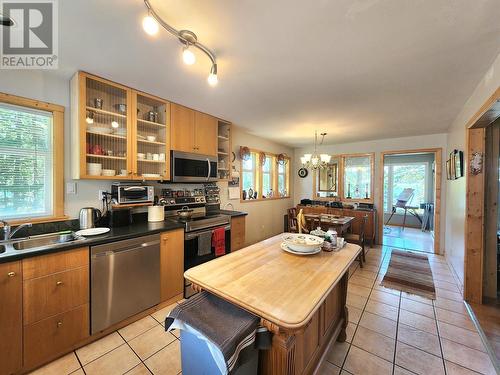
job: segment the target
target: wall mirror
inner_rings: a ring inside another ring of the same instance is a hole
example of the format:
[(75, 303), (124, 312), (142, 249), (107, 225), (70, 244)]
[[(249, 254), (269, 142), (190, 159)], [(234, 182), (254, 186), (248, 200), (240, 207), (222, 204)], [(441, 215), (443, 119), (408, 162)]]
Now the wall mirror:
[(333, 198), (339, 196), (339, 165), (340, 159), (337, 157), (333, 157), (327, 167), (321, 168), (315, 172), (315, 183), (316, 197), (321, 198)]

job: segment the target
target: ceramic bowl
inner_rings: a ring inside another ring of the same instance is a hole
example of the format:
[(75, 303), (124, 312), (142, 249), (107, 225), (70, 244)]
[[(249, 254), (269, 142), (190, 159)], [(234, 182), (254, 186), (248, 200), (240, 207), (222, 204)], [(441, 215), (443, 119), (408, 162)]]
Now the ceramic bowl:
[(88, 174), (93, 176), (97, 176), (101, 175), (102, 169), (102, 164), (100, 163), (87, 163), (87, 170)]
[(149, 134), (146, 138), (147, 140), (151, 142), (155, 142), (156, 140), (156, 136), (150, 135)]
[(145, 158), (145, 154), (143, 153), (137, 153), (137, 158), (140, 160), (144, 160)]
[(295, 251), (302, 252), (312, 252), (322, 245), (325, 239), (315, 236), (306, 234), (290, 233), (284, 233), (282, 236), (283, 241), (286, 243), (289, 248)]
[(107, 169), (103, 169), (102, 171), (102, 175), (105, 176), (114, 176), (116, 175), (116, 171), (115, 170)]

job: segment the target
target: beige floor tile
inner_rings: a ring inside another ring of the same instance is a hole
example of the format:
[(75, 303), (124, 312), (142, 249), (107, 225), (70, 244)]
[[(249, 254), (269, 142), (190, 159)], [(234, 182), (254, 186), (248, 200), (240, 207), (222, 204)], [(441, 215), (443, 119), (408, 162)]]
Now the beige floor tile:
[(396, 351), (396, 364), (417, 374), (428, 375), (442, 375), (446, 374), (445, 373), (443, 362), (442, 358), (433, 355), (423, 351), (400, 342), (398, 341)]
[(348, 292), (351, 293), (367, 298), (370, 294), (371, 292), (371, 288), (369, 288), (361, 286), (354, 284), (350, 284), (348, 287)]
[(397, 335), (397, 340), (406, 344), (413, 346), (430, 353), (435, 355), (441, 357), (441, 350), (438, 336), (436, 336), (426, 332), (401, 323), (399, 323)]
[(486, 353), (467, 347), (444, 338), (441, 338), (441, 342), (443, 350), (443, 354), (445, 359), (459, 365), (486, 375), (492, 375), (496, 373), (489, 357)]
[(154, 318), (154, 319), (158, 321), (161, 325), (165, 325), (164, 324), (165, 319), (173, 308), (177, 306), (177, 303), (173, 303), (173, 304), (167, 306), (157, 311), (150, 315)]
[(399, 322), (435, 335), (439, 334), (437, 332), (436, 321), (432, 319), (425, 316), (404, 310), (400, 310)]
[(127, 375), (151, 375), (151, 373), (143, 363), (140, 363), (140, 364), (132, 369), (125, 374)]
[(478, 333), (453, 325), (443, 322), (439, 322), (438, 325), (439, 333), (440, 337), (443, 337), (474, 349), (486, 352), (486, 350), (480, 337)]
[(353, 306), (348, 305), (347, 307), (348, 309), (348, 321), (355, 324), (358, 324), (362, 314), (362, 310), (357, 308)]
[(335, 342), (330, 348), (326, 355), (326, 360), (333, 364), (341, 368), (343, 364), (348, 351), (350, 347), (350, 344), (346, 342)]
[(455, 283), (455, 280), (451, 274), (447, 275), (433, 273), (433, 277), (436, 281), (437, 280), (443, 281), (451, 283)]
[(143, 361), (175, 340), (175, 336), (168, 332), (165, 332), (164, 328), (160, 325), (156, 325), (156, 326), (138, 336), (129, 342), (129, 344), (135, 352)]
[(357, 328), (357, 325), (353, 323), (349, 322), (346, 328), (346, 336), (347, 334), (346, 342), (352, 342), (353, 337), (355, 332)]
[(453, 292), (448, 290), (437, 288), (436, 289), (436, 294), (438, 298), (444, 298), (456, 301), (458, 302), (462, 302), (463, 300), (463, 296), (458, 292)]
[(344, 369), (353, 374), (374, 375), (392, 375), (392, 363), (385, 360), (375, 355), (354, 346), (352, 346), (345, 361)]
[(464, 302), (460, 302), (442, 298), (437, 297), (434, 303), (435, 306), (443, 309), (448, 310), (468, 316), (468, 312), (463, 303)]
[(178, 374), (181, 370), (181, 363), (180, 342), (176, 340), (155, 354), (145, 361), (146, 366), (156, 375), (174, 375)]
[(347, 303), (348, 305), (353, 306), (360, 309), (363, 309), (367, 301), (367, 297), (365, 297), (355, 294), (348, 292), (347, 297)]
[(370, 296), (370, 299), (385, 303), (395, 307), (399, 307), (400, 297), (391, 293), (384, 292), (379, 290), (373, 290)]
[(477, 375), (480, 374), (476, 372), (458, 365), (454, 363), (449, 361), (445, 361), (445, 368), (446, 366), (447, 375)]
[(129, 341), (146, 331), (159, 324), (159, 323), (149, 315), (119, 330), (120, 335), (127, 341)]
[(321, 365), (317, 373), (317, 375), (336, 375), (340, 374), (341, 369), (333, 364), (325, 360)]
[(80, 364), (74, 352), (70, 353), (30, 373), (32, 375), (66, 375), (74, 372), (80, 369)]
[(367, 263), (363, 264), (363, 271), (367, 271), (375, 273), (378, 273), (380, 268), (379, 265), (369, 264), (365, 264)]
[(396, 365), (395, 367), (394, 365), (394, 375), (414, 375), (414, 373), (407, 370)]
[(398, 317), (398, 308), (375, 300), (369, 300), (366, 305), (365, 310), (371, 313), (393, 320), (397, 321)]
[(359, 326), (357, 330), (352, 343), (356, 346), (368, 352), (376, 355), (391, 362), (393, 361), (395, 345), (395, 340), (371, 330), (363, 327)]
[(390, 288), (380, 285), (380, 284), (382, 280), (381, 278), (380, 281), (378, 280), (375, 282), (374, 289), (375, 290), (387, 293), (392, 294), (396, 296), (400, 296), (401, 295), (401, 291), (394, 289)]
[(419, 302), (430, 305), (432, 305), (432, 300), (428, 298), (418, 295), (405, 292), (402, 292), (401, 296), (404, 298)]
[(458, 286), (454, 283), (444, 282), (446, 281), (435, 280), (434, 283), (436, 288), (439, 288), (444, 289), (449, 291), (458, 293), (460, 292)]
[(443, 309), (436, 307), (436, 314), (437, 320), (458, 326), (472, 331), (476, 332), (476, 329), (472, 321), (469, 316)]
[(84, 370), (83, 372), (83, 368), (82, 370), (81, 368), (71, 373), (70, 375), (85, 375)]
[(358, 276), (367, 278), (371, 280), (375, 280), (377, 276), (377, 273), (369, 271), (366, 271), (363, 269), (358, 268), (354, 275), (358, 275)]
[(365, 287), (370, 288), (373, 286), (374, 281), (360, 276), (354, 275), (349, 279), (349, 285), (353, 284)]
[(435, 319), (434, 309), (432, 305), (430, 305), (412, 300), (404, 298), (402, 298), (400, 308), (409, 311), (422, 315), (426, 316), (430, 318)]
[(395, 339), (396, 335), (397, 322), (390, 319), (379, 316), (365, 311), (362, 316), (359, 325), (372, 330), (388, 337)]
[(171, 330), (170, 333), (172, 333), (176, 338), (180, 338), (180, 331), (177, 329), (173, 329), (175, 330)]
[(136, 366), (141, 363), (140, 359), (134, 353), (127, 344), (124, 344), (119, 347), (90, 363), (84, 366), (84, 370), (87, 375), (100, 375), (104, 374), (109, 375), (122, 375)]
[(122, 337), (116, 332), (113, 333), (98, 340), (81, 348), (76, 350), (76, 353), (83, 366), (90, 362), (111, 351), (116, 348), (125, 343)]

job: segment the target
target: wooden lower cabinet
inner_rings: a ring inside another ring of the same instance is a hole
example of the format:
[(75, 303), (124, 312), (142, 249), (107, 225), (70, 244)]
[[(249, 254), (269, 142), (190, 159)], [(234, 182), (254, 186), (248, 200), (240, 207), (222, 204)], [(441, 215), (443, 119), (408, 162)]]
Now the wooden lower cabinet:
[(45, 362), (49, 359), (64, 353), (76, 344), (89, 336), (89, 304), (85, 304), (74, 309), (42, 320), (34, 324), (25, 326), (24, 331), (24, 361), (25, 367), (31, 367)]
[(231, 217), (231, 251), (235, 251), (240, 249), (245, 246), (245, 228), (246, 220), (245, 216)]
[(295, 350), (296, 360), (295, 358), (296, 373), (301, 374), (308, 365), (319, 345), (320, 333), (320, 311), (318, 310), (309, 322), (304, 330), (296, 335), (296, 345)]
[(21, 369), (22, 365), (22, 269), (20, 260), (19, 261), (0, 264), (0, 374), (5, 375), (13, 373)]
[(183, 275), (184, 271), (184, 232), (183, 228), (178, 230), (166, 232), (161, 234), (160, 272), (161, 288), (161, 302), (165, 301), (178, 295), (183, 293), (184, 283), (184, 279)]

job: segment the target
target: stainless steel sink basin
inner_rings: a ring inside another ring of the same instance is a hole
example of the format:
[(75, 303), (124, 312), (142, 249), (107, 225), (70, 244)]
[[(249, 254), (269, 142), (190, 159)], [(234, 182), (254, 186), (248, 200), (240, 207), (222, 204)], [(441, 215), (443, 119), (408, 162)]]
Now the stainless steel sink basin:
[(52, 233), (34, 236), (25, 239), (15, 240), (17, 239), (12, 240), (11, 244), (13, 249), (18, 251), (42, 248), (55, 247), (58, 245), (65, 244), (69, 242), (84, 240), (84, 238), (77, 235), (73, 232), (62, 233)]
[(0, 245), (0, 254), (5, 252), (6, 250), (6, 246), (4, 245)]

